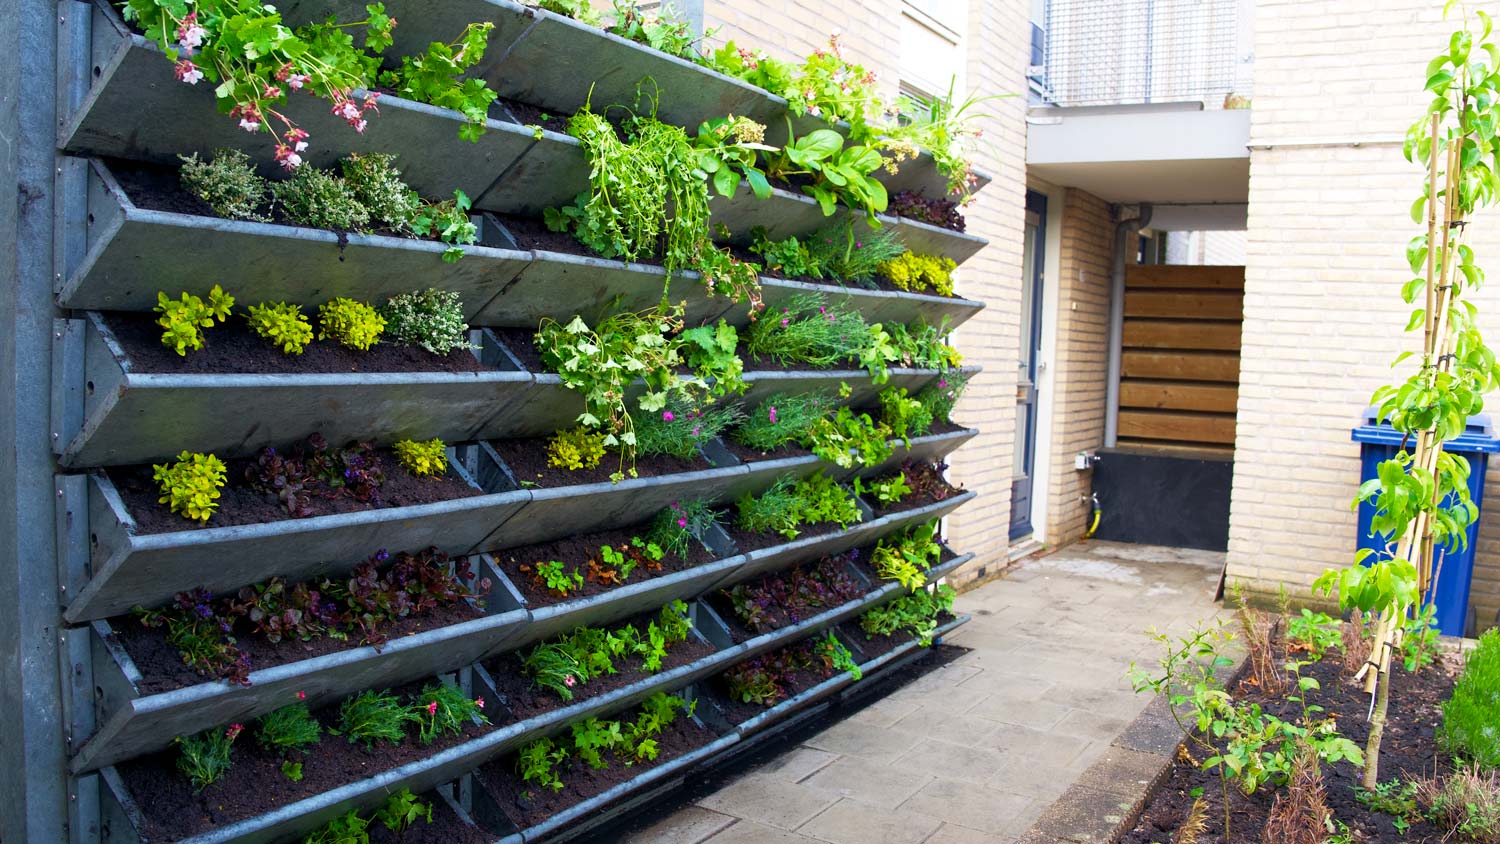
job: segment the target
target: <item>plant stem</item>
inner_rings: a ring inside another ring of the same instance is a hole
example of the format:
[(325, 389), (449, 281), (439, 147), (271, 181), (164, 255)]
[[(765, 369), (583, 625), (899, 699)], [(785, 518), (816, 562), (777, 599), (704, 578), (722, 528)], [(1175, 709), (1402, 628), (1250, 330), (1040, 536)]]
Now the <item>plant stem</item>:
[(1383, 643), (1387, 650), (1387, 655), (1381, 658), (1380, 663), (1384, 668), (1378, 675), (1375, 706), (1370, 722), (1370, 730), (1365, 753), (1365, 765), (1362, 777), (1362, 786), (1368, 790), (1374, 791), (1379, 783), (1379, 758), (1388, 708), (1390, 693), (1389, 655), (1390, 643)]

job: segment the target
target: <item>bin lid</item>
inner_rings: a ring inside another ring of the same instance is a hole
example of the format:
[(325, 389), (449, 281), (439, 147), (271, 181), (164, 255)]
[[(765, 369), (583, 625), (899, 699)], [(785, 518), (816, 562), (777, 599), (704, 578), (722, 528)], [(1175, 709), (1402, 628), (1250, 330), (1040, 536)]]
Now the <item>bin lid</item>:
[[(1464, 433), (1453, 439), (1444, 442), (1443, 447), (1446, 452), (1500, 453), (1500, 436), (1489, 414), (1476, 414), (1469, 417)], [(1394, 429), (1387, 420), (1380, 418), (1378, 407), (1371, 407), (1364, 412), (1361, 425), (1352, 430), (1351, 439), (1356, 442), (1400, 447), (1405, 436)], [(1407, 447), (1415, 447), (1409, 443)]]

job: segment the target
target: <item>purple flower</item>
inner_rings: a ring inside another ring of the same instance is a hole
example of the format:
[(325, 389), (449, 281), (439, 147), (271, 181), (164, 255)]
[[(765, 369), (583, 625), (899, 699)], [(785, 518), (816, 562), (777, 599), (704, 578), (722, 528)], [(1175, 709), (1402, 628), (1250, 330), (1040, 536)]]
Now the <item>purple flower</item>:
[(685, 528), (687, 525), (687, 521), (684, 517), (680, 517), (677, 521), (678, 526), (681, 528)]
[(670, 411), (663, 411), (662, 417), (665, 422), (672, 422), (675, 418), (674, 414)]
[(774, 425), (777, 421), (777, 412), (775, 407), (771, 406), (769, 409), (769, 422)]
[(946, 379), (941, 379), (938, 383), (939, 389), (943, 389), (947, 387), (947, 383)]
[(787, 327), (789, 324), (789, 319), (783, 318), (780, 323), (782, 327)]

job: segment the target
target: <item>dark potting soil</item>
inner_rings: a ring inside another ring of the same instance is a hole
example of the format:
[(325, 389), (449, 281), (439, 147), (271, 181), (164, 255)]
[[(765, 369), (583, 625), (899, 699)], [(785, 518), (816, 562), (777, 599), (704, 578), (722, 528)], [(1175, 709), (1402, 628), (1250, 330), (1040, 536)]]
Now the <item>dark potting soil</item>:
[[(570, 233), (553, 231), (541, 220), (509, 214), (499, 214), (495, 215), (509, 231), (520, 249), (556, 252), (564, 254), (599, 258), (603, 260), (621, 260), (617, 258), (607, 258), (583, 245)], [(662, 260), (654, 256), (643, 256), (627, 264), (663, 266)]]
[[(695, 722), (683, 712), (678, 717), (656, 737), (658, 754), (654, 760), (627, 765), (613, 756), (606, 757), (609, 763), (605, 769), (593, 769), (571, 755), (554, 770), (564, 786), (559, 792), (523, 782), (516, 770), (516, 756), (511, 754), (476, 770), (478, 782), (486, 789), (510, 821), (519, 829), (528, 828), (644, 773), (712, 743), (718, 738), (713, 732)], [(620, 715), (621, 720), (635, 717), (635, 709)]]
[(566, 134), (570, 116), (566, 114), (555, 114), (527, 103), (511, 99), (499, 98), (496, 102), (514, 122), (529, 126), (539, 126), (549, 131)]
[(431, 822), (420, 820), (402, 833), (394, 833), (378, 822), (371, 825), (368, 829), (370, 844), (490, 844), (492, 837), (476, 826), (460, 819), (438, 794), (431, 792), (418, 796), (422, 801), (432, 805)]
[[(644, 671), (640, 657), (614, 658), (615, 673), (596, 677), (572, 688), (573, 701), (564, 701), (552, 690), (536, 686), (522, 670), (524, 659), (530, 652), (530, 648), (513, 651), (485, 664), (494, 680), (502, 703), (518, 719), (523, 720), (611, 692), (636, 682), (699, 660), (713, 653), (715, 648), (698, 638), (692, 637), (669, 647), (661, 668), (655, 673)], [(650, 613), (631, 620), (638, 630), (644, 631), (657, 614)], [(610, 625), (611, 629), (618, 629), (624, 625)]]
[[(554, 468), (548, 465), (547, 440), (542, 438), (491, 441), (491, 445), (510, 469), (517, 482), (542, 488), (550, 488), (611, 482), (611, 474), (617, 471), (629, 471), (629, 465), (621, 469), (618, 455), (612, 452), (605, 455), (599, 466), (593, 469), (570, 470)], [(689, 460), (663, 455), (639, 456), (635, 464), (637, 478), (647, 478), (712, 469), (713, 465), (701, 455)]]
[[(255, 738), (255, 724), (249, 721), (233, 746), (231, 769), (217, 782), (196, 794), (190, 780), (175, 767), (181, 753), (174, 747), (117, 765), (133, 799), (145, 815), (144, 836), (156, 840), (177, 840), (220, 826), (242, 820), (436, 754), (512, 721), (503, 707), (491, 702), (485, 713), (494, 723), (487, 725), (466, 724), (461, 734), (440, 737), (426, 746), (419, 741), (415, 724), (408, 727), (406, 740), (396, 745), (381, 743), (370, 749), (328, 732), (339, 725), (339, 704), (325, 707), (312, 713), (325, 729), (321, 741), (306, 753), (284, 754), (263, 749)], [(294, 783), (281, 772), (282, 762), (288, 760), (302, 763), (302, 779)], [(423, 688), (423, 682), (391, 690), (405, 701)]]
[[(597, 558), (602, 546), (618, 547), (628, 545), (632, 537), (645, 535), (645, 525), (640, 525), (633, 530), (629, 528), (571, 536), (550, 542), (494, 552), (495, 561), (534, 608), (583, 599), (618, 587), (611, 585), (603, 585), (586, 576), (583, 586), (563, 597), (541, 584), (529, 573), (519, 571), (522, 565), (533, 566), (538, 562), (559, 561), (570, 571), (576, 566), (581, 573), (587, 574), (587, 561)], [(624, 585), (631, 584), (696, 567), (712, 561), (715, 555), (698, 543), (692, 543), (686, 560), (669, 553), (660, 562), (660, 570), (648, 569), (645, 564), (638, 564)]]
[(742, 554), (809, 538), (844, 531), (839, 525), (832, 523), (825, 523), (801, 526), (799, 534), (793, 539), (789, 539), (779, 533), (771, 531), (755, 532), (748, 531), (735, 527), (731, 521), (725, 528), (733, 541), (738, 552)]
[(724, 437), (722, 441), (726, 449), (744, 463), (750, 463), (760, 461), (803, 457), (811, 455), (810, 451), (794, 443), (786, 443), (770, 451), (762, 451), (748, 447), (729, 437)]
[[(1441, 721), (1441, 703), (1451, 696), (1456, 661), (1446, 656), (1440, 665), (1429, 666), (1414, 674), (1406, 672), (1398, 659), (1392, 669), (1393, 684), (1380, 758), (1381, 781), (1451, 772), (1451, 759), (1437, 747), (1434, 736)], [(1148, 844), (1171, 839), (1194, 805), (1193, 789), (1200, 789), (1206, 808), (1207, 828), (1197, 839), (1202, 844), (1229, 844), (1224, 835), (1224, 806), (1217, 772), (1206, 772), (1177, 758), (1165, 780), (1150, 797), (1136, 825), (1119, 839), (1120, 844)], [(1425, 820), (1413, 822), (1404, 836), (1395, 830), (1391, 816), (1370, 812), (1355, 798), (1355, 787), (1360, 784), (1361, 770), (1346, 761), (1323, 767), (1327, 804), (1334, 817), (1348, 825), (1356, 840), (1366, 844), (1397, 844), (1401, 842), (1440, 842), (1443, 833)], [(1326, 707), (1326, 715), (1335, 719), (1340, 732), (1363, 749), (1368, 736), (1368, 694), (1342, 668), (1337, 652), (1303, 669), (1303, 675), (1317, 678), (1322, 688), (1308, 693), (1309, 702)], [(1266, 787), (1247, 797), (1231, 781), (1228, 788), (1232, 841), (1259, 841), (1277, 791)], [(1267, 695), (1251, 683), (1241, 682), (1234, 692), (1238, 699), (1258, 703), (1268, 712), (1291, 721), (1300, 716), (1300, 706), (1281, 695)], [(1207, 755), (1202, 748), (1189, 741), (1187, 748), (1199, 762)]]
[[(765, 623), (760, 630), (753, 630), (743, 622), (736, 612), (728, 594), (737, 584), (717, 590), (704, 597), (727, 626), (733, 641), (739, 643), (801, 622), (848, 603), (865, 598), (864, 586), (855, 578), (851, 577), (847, 588), (831, 595), (823, 605), (803, 607), (795, 611), (782, 605), (768, 606), (765, 616)], [(745, 584), (753, 588), (770, 578), (786, 579), (799, 568), (812, 569), (813, 562), (801, 566), (753, 578)]]
[[(905, 475), (906, 481), (912, 492), (902, 497), (899, 501), (889, 504), (883, 504), (872, 494), (868, 493), (863, 497), (872, 507), (877, 518), (896, 513), (919, 508), (940, 502), (962, 493), (962, 489), (951, 485), (943, 477), (935, 464), (903, 465), (900, 473)], [(877, 480), (895, 476), (891, 474), (872, 479)]]
[[(216, 682), (218, 678), (201, 676), (184, 663), (178, 650), (168, 643), (163, 629), (146, 628), (133, 616), (119, 616), (110, 620), (116, 641), (122, 645), (143, 677), (136, 685), (142, 695), (155, 694), (205, 682)], [(253, 671), (355, 648), (361, 646), (357, 638), (338, 639), (325, 636), (306, 642), (291, 638), (274, 644), (259, 636), (242, 634), (236, 637), (239, 651), (250, 656)], [(390, 641), (482, 617), (483, 611), (462, 602), (440, 607), (420, 615), (404, 618), (384, 628)]]
[[(205, 523), (174, 514), (158, 501), (160, 494), (150, 465), (110, 468), (106, 472), (118, 490), (128, 512), (135, 522), (135, 533), (139, 535), (281, 521), (290, 518), (285, 509), (275, 497), (253, 490), (245, 479), (245, 469), (253, 460), (246, 458), (227, 461), (227, 481), (221, 492), (218, 509)], [(389, 450), (377, 450), (376, 454), (384, 474), (379, 507), (343, 495), (331, 496), (316, 494), (311, 498), (312, 515), (324, 515), (423, 504), (481, 495), (482, 491), (470, 485), (450, 469), (444, 477), (420, 478), (408, 472)]]
[(299, 373), (479, 372), (487, 370), (471, 352), (459, 350), (438, 356), (418, 347), (380, 343), (365, 351), (352, 350), (333, 340), (312, 341), (299, 356), (286, 354), (249, 328), (244, 314), (235, 314), (225, 323), (205, 331), (205, 348), (180, 356), (160, 342), (161, 332), (153, 315), (112, 313), (105, 321), (131, 359), (134, 372), (185, 374), (210, 373)]

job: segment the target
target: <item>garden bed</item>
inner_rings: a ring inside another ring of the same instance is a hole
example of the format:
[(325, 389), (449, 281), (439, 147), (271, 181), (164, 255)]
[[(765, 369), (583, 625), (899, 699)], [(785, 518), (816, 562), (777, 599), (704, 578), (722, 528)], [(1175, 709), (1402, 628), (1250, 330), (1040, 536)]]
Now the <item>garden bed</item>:
[[(495, 440), (488, 443), (513, 474), (516, 481), (523, 486), (547, 489), (610, 482), (612, 474), (620, 470), (619, 455), (608, 453), (596, 468), (572, 470), (552, 467), (548, 464), (547, 440), (542, 438), (528, 439)], [(700, 454), (691, 459), (684, 459), (666, 455), (639, 456), (634, 463), (637, 478), (651, 478), (715, 468), (706, 457)]]
[[(1398, 656), (1391, 668), (1390, 707), (1379, 758), (1382, 782), (1398, 778), (1404, 781), (1452, 771), (1451, 759), (1437, 747), (1434, 731), (1442, 719), (1440, 705), (1452, 694), (1454, 664), (1448, 657), (1413, 674), (1405, 671)], [(1178, 755), (1158, 787), (1148, 798), (1137, 822), (1118, 839), (1119, 844), (1154, 844), (1169, 838), (1184, 823), (1198, 793), (1206, 805), (1206, 829), (1197, 839), (1200, 844), (1231, 844), (1224, 837), (1224, 808), (1218, 771), (1205, 771)], [(1362, 770), (1347, 761), (1322, 766), (1328, 809), (1364, 844), (1396, 844), (1407, 841), (1437, 842), (1444, 839), (1443, 831), (1424, 820), (1413, 820), (1404, 835), (1396, 830), (1392, 816), (1370, 811), (1355, 797)], [(1304, 676), (1315, 678), (1322, 688), (1308, 692), (1308, 702), (1325, 707), (1327, 716), (1335, 719), (1340, 733), (1363, 749), (1368, 736), (1370, 696), (1342, 665), (1337, 652), (1301, 669)], [(1232, 780), (1228, 789), (1232, 842), (1259, 840), (1276, 794), (1286, 790), (1266, 787), (1246, 796)], [(1237, 700), (1260, 705), (1266, 712), (1293, 722), (1301, 715), (1300, 704), (1287, 700), (1286, 694), (1268, 694), (1246, 678), (1230, 690)], [(1190, 741), (1186, 750), (1200, 762), (1206, 753)], [(1279, 666), (1286, 655), (1279, 653), (1273, 657)]]
[[(872, 494), (866, 493), (864, 497), (878, 517), (926, 506), (946, 500), (963, 492), (963, 488), (951, 486), (943, 476), (947, 464), (919, 463), (903, 463), (900, 472), (911, 492), (901, 497), (899, 501), (883, 504)], [(894, 476), (884, 475), (870, 478), (869, 481), (879, 481)]]
[(493, 838), (467, 818), (460, 817), (454, 806), (435, 792), (419, 796), (432, 805), (431, 820), (419, 820), (403, 832), (395, 833), (378, 823), (372, 824), (368, 831), (370, 836), (370, 844), (491, 844)]
[(534, 567), (538, 562), (559, 561), (568, 569), (583, 569), (589, 560), (598, 558), (601, 546), (617, 547), (629, 545), (632, 539), (645, 533), (646, 526), (569, 536), (554, 541), (495, 552), (496, 563), (521, 593), (529, 606), (543, 607), (605, 593), (621, 587), (701, 566), (718, 557), (698, 542), (692, 543), (686, 559), (667, 553), (655, 568), (639, 563), (624, 584), (607, 585), (585, 575), (583, 584), (563, 596), (539, 583), (533, 573), (520, 571), (522, 566)]

